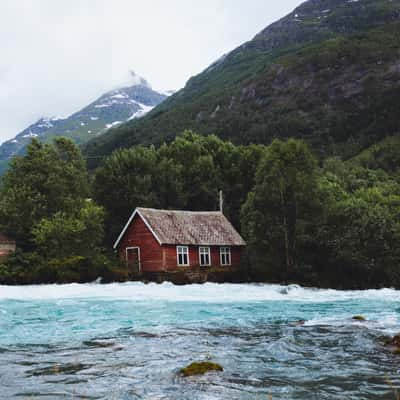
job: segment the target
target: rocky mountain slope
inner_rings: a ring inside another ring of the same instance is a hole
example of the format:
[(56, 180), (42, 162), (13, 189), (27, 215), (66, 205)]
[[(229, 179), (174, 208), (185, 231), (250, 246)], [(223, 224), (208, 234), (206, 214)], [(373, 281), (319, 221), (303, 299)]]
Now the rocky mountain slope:
[(130, 121), (89, 142), (85, 150), (88, 155), (104, 155), (119, 147), (127, 147), (140, 143), (159, 143), (172, 138), (185, 129), (192, 129), (202, 134), (213, 133), (238, 143), (269, 143), (273, 138), (300, 137), (308, 141), (320, 155), (337, 154), (349, 157), (386, 136), (400, 132), (400, 60), (400, 0), (308, 0), (288, 15), (265, 29), (248, 42), (222, 57), (200, 74), (190, 79), (184, 88), (168, 99), (139, 121)]
[(68, 137), (78, 144), (82, 144), (113, 127), (127, 121), (141, 117), (164, 100), (168, 96), (152, 89), (149, 83), (144, 79), (132, 72), (129, 86), (116, 89), (106, 93), (83, 109), (65, 118), (42, 118), (11, 139), (3, 143), (0, 147), (0, 170), (3, 162), (3, 169), (11, 157), (17, 154), (22, 154), (33, 137), (37, 137), (46, 143), (56, 136), (63, 136)]

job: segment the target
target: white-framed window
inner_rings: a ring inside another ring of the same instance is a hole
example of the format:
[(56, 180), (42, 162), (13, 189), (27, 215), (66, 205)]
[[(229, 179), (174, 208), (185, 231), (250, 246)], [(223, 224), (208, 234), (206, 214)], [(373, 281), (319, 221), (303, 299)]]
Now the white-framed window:
[(231, 248), (229, 247), (220, 247), (220, 264), (223, 266), (230, 266), (231, 264)]
[(200, 246), (199, 249), (199, 258), (200, 266), (210, 266), (211, 264), (211, 258), (210, 251), (210, 247), (202, 246)]
[(189, 266), (189, 250), (188, 246), (177, 246), (177, 262), (178, 266)]

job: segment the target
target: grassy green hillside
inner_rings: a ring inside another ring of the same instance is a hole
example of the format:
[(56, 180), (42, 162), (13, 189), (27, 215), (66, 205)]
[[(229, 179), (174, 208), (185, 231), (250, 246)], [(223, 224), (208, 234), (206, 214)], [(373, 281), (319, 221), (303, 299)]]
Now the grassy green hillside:
[(270, 143), (273, 138), (299, 137), (305, 139), (322, 156), (336, 154), (350, 157), (386, 136), (400, 132), (400, 121), (397, 117), (400, 111), (400, 64), (399, 60), (400, 42), (400, 0), (366, 0), (358, 2), (331, 0), (311, 0), (302, 5), (292, 13), (264, 30), (253, 39), (222, 58), (187, 83), (186, 87), (157, 107), (142, 120), (126, 123), (91, 141), (85, 148), (87, 156), (107, 155), (115, 149), (141, 143), (156, 144), (170, 140), (185, 129), (192, 129), (202, 134), (214, 133), (225, 139), (230, 139), (236, 143)]
[(395, 177), (400, 181), (400, 135), (388, 137), (366, 149), (350, 161), (354, 164), (359, 165), (365, 168), (374, 169), (381, 169), (385, 171), (389, 174)]

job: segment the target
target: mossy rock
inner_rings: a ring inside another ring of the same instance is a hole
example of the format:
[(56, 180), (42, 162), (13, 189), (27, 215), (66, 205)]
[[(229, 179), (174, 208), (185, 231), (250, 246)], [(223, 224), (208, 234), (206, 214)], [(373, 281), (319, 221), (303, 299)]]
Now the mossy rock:
[(213, 371), (223, 371), (223, 367), (220, 365), (216, 363), (210, 362), (194, 362), (192, 363), (186, 367), (181, 369), (180, 372), (183, 376), (187, 377), (195, 375), (202, 375), (208, 372)]
[(385, 345), (388, 346), (392, 346), (398, 349), (400, 349), (400, 334), (397, 334), (392, 338), (385, 341)]
[(357, 316), (353, 316), (352, 319), (357, 321), (364, 322), (366, 321), (366, 318), (364, 316), (360, 315), (355, 315)]
[(396, 355), (400, 355), (400, 347), (395, 347), (392, 351), (392, 353)]

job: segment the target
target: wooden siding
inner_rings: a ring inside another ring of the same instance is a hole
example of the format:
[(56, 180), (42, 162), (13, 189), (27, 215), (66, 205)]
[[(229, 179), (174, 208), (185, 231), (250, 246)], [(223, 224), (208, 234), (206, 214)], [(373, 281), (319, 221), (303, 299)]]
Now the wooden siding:
[[(171, 270), (200, 267), (199, 254), (199, 246), (189, 246), (189, 266), (177, 266), (177, 260), (176, 245), (162, 245), (163, 251), (163, 257), (164, 263), (163, 265), (166, 270)], [(243, 248), (244, 247), (231, 247), (231, 262), (233, 268), (239, 265)], [(211, 266), (220, 266), (220, 246), (210, 246)]]
[(118, 247), (120, 257), (126, 260), (126, 247), (140, 247), (140, 262), (142, 271), (163, 271), (163, 252), (161, 247), (151, 232), (139, 216), (137, 214), (126, 231)]
[(232, 266), (239, 266), (243, 252), (244, 248), (242, 247), (232, 247), (231, 250), (231, 258)]

